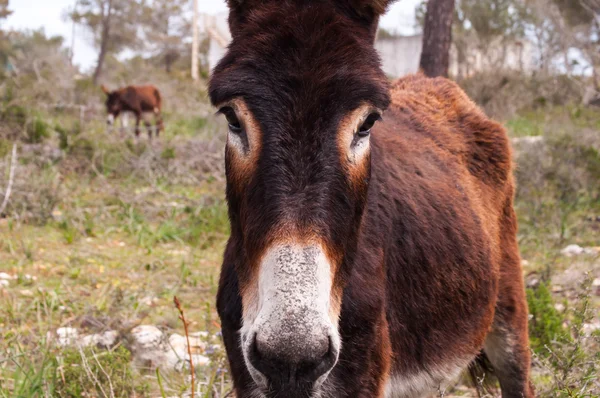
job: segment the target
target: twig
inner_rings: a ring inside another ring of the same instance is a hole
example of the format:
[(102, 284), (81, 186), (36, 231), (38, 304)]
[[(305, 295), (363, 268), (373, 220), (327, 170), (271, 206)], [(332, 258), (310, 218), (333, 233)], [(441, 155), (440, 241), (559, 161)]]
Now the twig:
[(110, 377), (103, 367), (98, 359), (94, 350), (92, 350), (92, 354), (98, 366), (103, 373), (106, 377), (108, 381), (109, 385), (109, 389), (111, 397), (111, 398), (115, 398), (114, 389), (112, 382)]
[(192, 356), (188, 328), (188, 323), (185, 319), (184, 313), (180, 301), (175, 295), (173, 300), (175, 306), (179, 312), (179, 318), (183, 324), (187, 343), (187, 347), (190, 364), (191, 376), (191, 383), (192, 387), (191, 392), (191, 398), (194, 398), (195, 394), (195, 373)]
[(0, 207), (0, 214), (4, 213), (4, 211), (8, 203), (11, 194), (12, 188), (14, 182), (14, 178), (17, 160), (17, 143), (13, 144), (11, 161), (9, 173), (9, 179), (7, 187), (2, 204)]
[(98, 387), (105, 398), (109, 398), (109, 397), (106, 393), (102, 385), (96, 376), (92, 371), (90, 367), (87, 359), (83, 350), (80, 345), (79, 347), (78, 345), (78, 350), (80, 354), (82, 361), (82, 365), (87, 375)]

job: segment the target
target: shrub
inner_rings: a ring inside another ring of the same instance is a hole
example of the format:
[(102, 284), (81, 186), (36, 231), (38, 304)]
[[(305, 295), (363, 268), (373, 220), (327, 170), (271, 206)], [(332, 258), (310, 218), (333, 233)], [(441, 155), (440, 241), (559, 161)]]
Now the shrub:
[(118, 398), (128, 398), (137, 393), (142, 393), (148, 389), (148, 385), (136, 383), (130, 363), (131, 355), (126, 348), (120, 346), (112, 351), (99, 351), (89, 348), (84, 349), (70, 348), (63, 351), (58, 371), (59, 375), (56, 390), (57, 396), (65, 397), (98, 396), (112, 396)]
[(43, 142), (47, 138), (50, 136), (50, 128), (48, 124), (39, 116), (35, 116), (31, 122), (26, 123), (25, 134), (25, 142), (34, 144)]
[(547, 353), (547, 347), (550, 347), (555, 341), (566, 342), (570, 342), (570, 337), (567, 331), (563, 326), (564, 319), (562, 314), (556, 309), (549, 282), (545, 282), (540, 284), (536, 289), (527, 289), (527, 297), (530, 315), (529, 330), (531, 348), (538, 354)]

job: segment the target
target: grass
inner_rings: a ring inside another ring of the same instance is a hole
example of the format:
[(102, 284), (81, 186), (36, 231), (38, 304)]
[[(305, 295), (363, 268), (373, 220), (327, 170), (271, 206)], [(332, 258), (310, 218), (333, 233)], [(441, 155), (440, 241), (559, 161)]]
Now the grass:
[[(213, 147), (204, 136), (207, 119), (183, 120), (170, 124), (161, 140), (150, 143), (143, 139), (138, 142), (125, 136), (107, 134), (101, 124), (92, 123), (83, 128), (65, 116), (48, 116), (47, 126), (54, 126), (49, 137), (41, 137), (45, 143), (63, 149), (64, 157), (47, 163), (38, 153), (30, 153), (22, 146), (17, 188), (8, 211), (11, 217), (0, 219), (0, 271), (19, 276), (0, 292), (0, 397), (75, 396), (94, 391), (97, 396), (178, 396), (191, 389), (185, 373), (129, 367), (129, 351), (122, 346), (115, 351), (61, 350), (44, 337), (65, 326), (78, 327), (84, 334), (113, 329), (124, 333), (139, 324), (157, 325), (168, 332), (182, 332), (172, 301), (176, 294), (185, 306), (191, 332), (208, 331), (212, 336), (220, 330), (214, 306), (220, 260), (229, 231), (226, 207), (223, 199), (224, 181), (219, 177), (221, 144), (217, 136)], [(228, 388), (223, 351), (210, 352), (211, 365), (197, 368), (199, 391)], [(184, 150), (193, 144), (205, 151), (194, 154)], [(26, 177), (29, 172), (40, 177), (37, 181)], [(56, 188), (47, 182), (59, 178)], [(216, 164), (203, 164), (205, 158)]]
[[(0, 271), (17, 276), (0, 292), (0, 397), (79, 396), (83, 388), (100, 396), (160, 396), (182, 396), (191, 389), (187, 372), (124, 366), (130, 361), (124, 344), (111, 351), (62, 350), (45, 337), (64, 326), (77, 327), (85, 334), (113, 329), (125, 333), (140, 324), (157, 325), (167, 332), (184, 333), (172, 300), (175, 295), (181, 300), (191, 331), (207, 331), (212, 336), (221, 330), (214, 303), (222, 253), (229, 232), (222, 167), (223, 136), (214, 133), (221, 127), (211, 119), (168, 116), (166, 134), (153, 142), (132, 139), (130, 135), (108, 134), (100, 122), (79, 127), (77, 120), (63, 115), (46, 115), (48, 128), (39, 137), (45, 144), (62, 149), (64, 156), (54, 159), (23, 146), (16, 187), (7, 218), (0, 219)], [(537, 275), (543, 283), (527, 292), (532, 314), (531, 328), (532, 346), (536, 354), (534, 376), (541, 397), (599, 397), (590, 373), (598, 367), (598, 344), (582, 335), (583, 324), (598, 318), (599, 299), (585, 290), (585, 273), (600, 272), (599, 258), (585, 257), (574, 259), (562, 256), (559, 251), (570, 242), (586, 246), (600, 246), (596, 216), (600, 215), (597, 153), (598, 113), (576, 107), (523, 112), (506, 123), (512, 136), (541, 135), (548, 144), (541, 149), (517, 149), (519, 191), (516, 204), (520, 225), (519, 239), (523, 258), (527, 261), (525, 276)], [(230, 387), (224, 351), (210, 350), (210, 365), (196, 368), (199, 397), (224, 396)], [(574, 268), (582, 272), (573, 285), (556, 292), (554, 286), (562, 284), (563, 274)], [(11, 147), (0, 139), (0, 150)], [(106, 365), (111, 363), (111, 374), (105, 375)], [(559, 311), (556, 304), (564, 304), (566, 311)]]

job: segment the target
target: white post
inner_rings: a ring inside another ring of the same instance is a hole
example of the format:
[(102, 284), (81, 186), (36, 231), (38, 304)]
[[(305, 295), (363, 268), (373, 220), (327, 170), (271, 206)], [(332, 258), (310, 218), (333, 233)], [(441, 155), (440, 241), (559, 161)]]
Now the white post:
[(193, 32), (192, 49), (191, 71), (192, 79), (195, 81), (199, 80), (199, 70), (198, 66), (199, 48), (199, 43), (198, 20), (198, 0), (193, 0), (193, 24), (192, 28)]

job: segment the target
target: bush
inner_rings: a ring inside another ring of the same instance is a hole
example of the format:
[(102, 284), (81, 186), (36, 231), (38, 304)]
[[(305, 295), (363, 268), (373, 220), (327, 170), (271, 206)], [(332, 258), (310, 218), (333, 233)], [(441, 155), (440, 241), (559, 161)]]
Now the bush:
[(585, 325), (593, 319), (594, 313), (590, 290), (591, 282), (589, 277), (582, 287), (578, 298), (572, 302), (572, 307), (565, 310), (564, 314), (560, 313), (555, 309), (548, 285), (543, 283), (537, 290), (528, 290), (528, 298), (531, 316), (530, 327), (531, 345), (536, 354), (534, 360), (537, 369), (536, 373), (541, 375), (537, 381), (538, 396), (544, 398), (600, 398), (600, 385), (597, 379), (597, 374), (600, 369), (600, 336), (597, 332), (591, 335), (585, 334)]
[(555, 303), (551, 291), (551, 287), (549, 282), (545, 282), (540, 284), (536, 289), (527, 289), (527, 297), (529, 308), (530, 318), (529, 327), (530, 345), (533, 351), (539, 354), (547, 353), (547, 347), (552, 346), (555, 341), (566, 343), (571, 342), (570, 336), (563, 325), (564, 319), (562, 314), (555, 308)]
[(56, 390), (57, 396), (64, 397), (103, 396), (112, 396), (118, 398), (128, 398), (137, 393), (142, 393), (148, 389), (148, 385), (136, 385), (130, 362), (131, 354), (126, 348), (120, 346), (112, 351), (99, 351), (89, 348), (84, 349), (70, 348), (63, 351), (58, 371), (59, 375)]
[(520, 111), (528, 109), (536, 109), (573, 104), (578, 104), (582, 102), (586, 82), (579, 81), (572, 77), (556, 75), (535, 75), (531, 76), (515, 72), (506, 71), (502, 72), (495, 71), (478, 73), (458, 82), (461, 86), (472, 99), (485, 110), (489, 116), (501, 119), (508, 119)]
[(47, 138), (50, 136), (50, 128), (48, 124), (39, 116), (35, 116), (32, 121), (26, 124), (25, 135), (25, 142), (34, 144), (43, 142)]
[(520, 218), (521, 233), (526, 236), (537, 236), (554, 243), (561, 244), (564, 240), (577, 234), (584, 239), (588, 236), (580, 229), (584, 226), (580, 221), (594, 212), (600, 210), (600, 152), (600, 139), (594, 130), (582, 129), (570, 132), (554, 131), (546, 129), (542, 140), (534, 144), (515, 144), (517, 168), (515, 172), (517, 180), (516, 204)]

